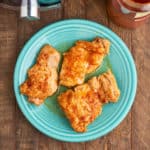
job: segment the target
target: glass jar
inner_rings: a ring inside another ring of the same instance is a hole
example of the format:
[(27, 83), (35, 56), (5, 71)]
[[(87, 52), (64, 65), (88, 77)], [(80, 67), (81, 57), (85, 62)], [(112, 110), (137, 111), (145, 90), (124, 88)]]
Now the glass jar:
[(133, 29), (139, 26), (147, 21), (150, 17), (150, 0), (108, 0), (107, 3), (107, 9), (109, 17), (117, 24), (124, 27), (128, 28)]

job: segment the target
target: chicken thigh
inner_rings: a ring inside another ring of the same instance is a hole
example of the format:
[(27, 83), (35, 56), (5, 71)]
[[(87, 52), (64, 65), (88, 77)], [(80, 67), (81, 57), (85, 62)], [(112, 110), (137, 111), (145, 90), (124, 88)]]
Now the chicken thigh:
[(33, 67), (28, 70), (28, 77), (26, 81), (20, 86), (20, 92), (25, 95), (28, 96), (28, 100), (33, 103), (37, 105), (38, 105), (42, 104), (47, 97), (52, 95), (53, 94), (54, 94), (58, 87), (58, 75), (57, 70), (60, 59), (60, 55), (53, 47), (49, 45), (45, 45), (41, 50), (36, 62), (36, 63)]
[(101, 64), (105, 55), (107, 55), (109, 52), (110, 43), (107, 39), (97, 38), (91, 42), (85, 41), (77, 41), (75, 45), (69, 51), (64, 54), (64, 57), (62, 66), (60, 74), (60, 84), (65, 86), (70, 87), (81, 84), (84, 82), (85, 75), (92, 72), (98, 68)]

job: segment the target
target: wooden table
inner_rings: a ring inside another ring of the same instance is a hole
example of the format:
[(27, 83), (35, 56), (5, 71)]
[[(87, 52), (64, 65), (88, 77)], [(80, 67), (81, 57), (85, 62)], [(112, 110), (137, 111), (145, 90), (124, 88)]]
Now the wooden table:
[[(119, 27), (111, 22), (107, 15), (105, 1), (103, 0), (64, 0), (62, 8), (57, 9), (44, 12), (41, 13), (41, 19), (38, 21), (26, 21), (19, 18), (19, 13), (11, 10), (0, 8), (0, 150), (70, 150), (119, 150), (150, 150), (150, 77), (150, 28), (150, 21), (146, 24), (136, 30), (132, 31)], [(58, 20), (65, 19), (67, 18), (83, 18), (93, 20), (109, 27), (123, 39), (130, 49), (136, 64), (138, 75), (138, 87), (135, 101), (131, 111), (120, 125), (110, 133), (103, 137), (93, 141), (82, 143), (72, 143), (62, 142), (49, 138), (38, 131), (27, 121), (17, 106), (13, 90), (13, 76), (14, 66), (18, 55), (26, 41), (37, 31), (44, 26), (52, 23)]]

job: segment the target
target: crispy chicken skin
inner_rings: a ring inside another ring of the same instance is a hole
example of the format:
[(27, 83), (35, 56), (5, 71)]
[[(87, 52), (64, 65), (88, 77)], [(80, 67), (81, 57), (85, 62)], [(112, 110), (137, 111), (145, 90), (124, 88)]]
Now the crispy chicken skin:
[(108, 40), (100, 38), (97, 38), (91, 42), (85, 41), (77, 41), (75, 45), (69, 51), (64, 54), (64, 57), (62, 66), (60, 74), (60, 84), (65, 86), (70, 87), (81, 84), (84, 82), (85, 75), (92, 72), (98, 68), (101, 64), (105, 55), (107, 55), (109, 52), (110, 43)]
[(72, 90), (70, 89), (63, 93), (58, 97), (58, 101), (61, 107), (65, 113), (70, 122), (73, 129), (78, 132), (85, 132), (87, 128), (88, 125), (95, 120), (97, 116), (101, 114), (102, 110), (102, 105), (108, 102), (115, 102), (119, 99), (120, 93), (115, 78), (111, 72), (112, 71), (109, 71), (97, 77), (94, 77), (86, 83), (78, 86), (76, 87)]
[(20, 86), (20, 92), (25, 95), (28, 96), (29, 101), (37, 105), (38, 105), (42, 104), (47, 97), (50, 96), (57, 90), (58, 86), (58, 76), (57, 69), (60, 59), (60, 55), (54, 48), (49, 45), (45, 45), (41, 50), (36, 62), (36, 63), (33, 67), (28, 70), (28, 77), (26, 81)]
[(101, 113), (102, 109), (102, 104), (99, 100), (98, 94), (92, 91), (88, 84), (82, 84), (84, 85), (80, 85), (73, 89), (75, 90), (69, 90), (66, 92), (60, 95), (58, 98), (59, 103), (64, 112), (65, 112), (66, 116), (69, 120), (73, 129), (78, 132), (84, 132), (86, 131), (86, 127), (93, 121), (94, 121), (97, 116)]
[(119, 99), (120, 94), (120, 90), (119, 89), (115, 78), (111, 71), (110, 70), (105, 73), (104, 73), (98, 77), (94, 77), (88, 81), (88, 83), (93, 90), (98, 92), (99, 97), (102, 103), (115, 102)]

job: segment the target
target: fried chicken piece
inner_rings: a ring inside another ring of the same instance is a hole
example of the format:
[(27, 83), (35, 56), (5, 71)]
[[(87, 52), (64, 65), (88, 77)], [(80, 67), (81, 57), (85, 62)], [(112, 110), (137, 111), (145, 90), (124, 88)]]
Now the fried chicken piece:
[(85, 132), (88, 125), (96, 119), (96, 117), (100, 115), (102, 111), (102, 105), (109, 101), (112, 102), (116, 102), (120, 96), (120, 92), (117, 85), (115, 78), (111, 72), (112, 71), (109, 71), (97, 77), (94, 77), (86, 83), (78, 86), (74, 88), (74, 90), (70, 89), (63, 93), (58, 97), (58, 101), (61, 107), (65, 113), (70, 122), (73, 129), (78, 132)]
[(105, 73), (104, 73), (98, 77), (93, 77), (90, 81), (89, 79), (88, 83), (94, 91), (97, 91), (99, 95), (99, 97), (102, 103), (115, 102), (119, 99), (120, 94), (120, 90), (119, 89), (115, 78), (111, 71), (110, 70)]
[(85, 75), (92, 72), (98, 68), (101, 64), (105, 55), (107, 55), (109, 52), (110, 43), (108, 40), (100, 38), (96, 38), (95, 40), (91, 42), (85, 41), (77, 41), (75, 45), (69, 51), (64, 54), (64, 57), (62, 66), (60, 74), (60, 84), (65, 86), (70, 87), (81, 84), (84, 82)]
[(60, 55), (54, 48), (49, 45), (45, 45), (41, 50), (36, 63), (33, 67), (28, 70), (28, 78), (20, 87), (20, 92), (23, 94), (28, 96), (28, 100), (33, 103), (37, 105), (38, 105), (42, 104), (47, 97), (50, 96), (57, 90), (58, 86), (58, 75), (57, 70), (60, 59)]
[(101, 113), (102, 109), (102, 104), (99, 100), (98, 94), (92, 91), (88, 84), (78, 85), (74, 90), (69, 90), (58, 97), (58, 100), (61, 107), (65, 113), (70, 122), (73, 129), (78, 132), (85, 132), (88, 125), (95, 120), (96, 117)]

